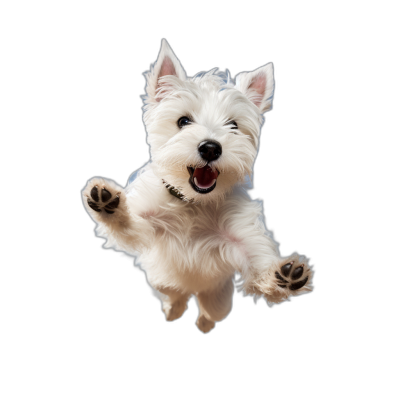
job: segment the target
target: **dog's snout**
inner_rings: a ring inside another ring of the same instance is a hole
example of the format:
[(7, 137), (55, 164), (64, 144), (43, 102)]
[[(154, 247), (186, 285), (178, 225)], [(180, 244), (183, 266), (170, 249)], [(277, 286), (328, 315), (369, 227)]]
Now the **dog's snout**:
[(221, 146), (218, 142), (214, 141), (204, 141), (199, 144), (198, 149), (200, 156), (205, 160), (209, 162), (213, 161), (218, 159), (222, 153), (222, 148)]

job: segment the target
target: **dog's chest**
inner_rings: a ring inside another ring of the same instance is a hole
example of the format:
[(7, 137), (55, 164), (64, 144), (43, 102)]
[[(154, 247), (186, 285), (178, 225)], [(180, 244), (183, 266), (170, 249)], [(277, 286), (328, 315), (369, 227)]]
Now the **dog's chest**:
[(201, 242), (206, 242), (212, 237), (215, 241), (215, 237), (219, 233), (219, 213), (215, 210), (205, 210), (196, 208), (195, 206), (188, 205), (179, 209), (166, 209), (151, 221), (156, 233), (156, 237), (160, 240), (165, 240), (171, 243), (175, 243), (176, 247), (182, 247), (188, 250), (194, 251), (201, 246)]
[(149, 281), (156, 286), (167, 286), (176, 287), (194, 292), (204, 290), (233, 275), (232, 264), (233, 257), (229, 257), (230, 252), (226, 234), (224, 234), (224, 223), (225, 217), (220, 210), (213, 208), (199, 208), (189, 204), (181, 207), (163, 207), (161, 212), (156, 213), (149, 221), (153, 227), (155, 232), (154, 239), (143, 258), (143, 264), (148, 274)]

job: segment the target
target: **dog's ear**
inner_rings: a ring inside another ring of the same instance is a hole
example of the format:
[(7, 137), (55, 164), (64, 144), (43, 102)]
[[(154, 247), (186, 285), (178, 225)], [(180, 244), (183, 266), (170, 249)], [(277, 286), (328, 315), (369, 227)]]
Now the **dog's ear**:
[(167, 91), (167, 83), (163, 80), (159, 81), (162, 77), (170, 75), (174, 76), (182, 80), (186, 80), (186, 74), (181, 64), (169, 45), (167, 41), (163, 39), (161, 44), (161, 48), (156, 62), (152, 66), (149, 72), (145, 74), (147, 83), (146, 86), (146, 92), (149, 100), (153, 102), (159, 102), (165, 95)]
[(270, 110), (272, 106), (274, 90), (274, 77), (273, 64), (269, 63), (251, 72), (242, 72), (235, 77), (236, 83), (235, 87), (248, 97), (261, 111), (263, 113)]

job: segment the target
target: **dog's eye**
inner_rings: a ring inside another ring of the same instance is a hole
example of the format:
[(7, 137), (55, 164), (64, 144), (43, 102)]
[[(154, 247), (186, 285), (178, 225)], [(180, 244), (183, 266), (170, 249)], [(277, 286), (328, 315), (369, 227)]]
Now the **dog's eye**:
[(192, 121), (187, 117), (185, 116), (178, 119), (177, 123), (179, 127), (180, 128), (181, 128), (192, 123)]
[(234, 126), (230, 129), (238, 129), (238, 127), (237, 123), (233, 120), (229, 121), (224, 125), (232, 125)]

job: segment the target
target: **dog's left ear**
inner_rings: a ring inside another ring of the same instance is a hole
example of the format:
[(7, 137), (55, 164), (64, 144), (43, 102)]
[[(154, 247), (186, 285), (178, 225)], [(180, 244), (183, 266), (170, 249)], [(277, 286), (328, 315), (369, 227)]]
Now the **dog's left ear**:
[(251, 72), (242, 72), (235, 77), (236, 83), (235, 87), (248, 97), (261, 111), (263, 113), (272, 109), (273, 96), (274, 92), (274, 77), (273, 64), (269, 63)]
[(182, 80), (186, 80), (186, 74), (181, 64), (169, 45), (167, 41), (163, 39), (161, 44), (161, 48), (157, 60), (151, 68), (151, 70), (145, 75), (147, 83), (146, 88), (148, 99), (153, 102), (160, 102), (165, 95), (168, 84), (163, 80), (161, 78), (169, 75), (174, 76)]

